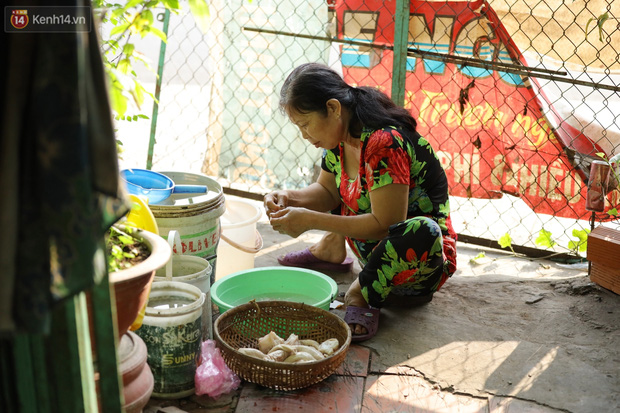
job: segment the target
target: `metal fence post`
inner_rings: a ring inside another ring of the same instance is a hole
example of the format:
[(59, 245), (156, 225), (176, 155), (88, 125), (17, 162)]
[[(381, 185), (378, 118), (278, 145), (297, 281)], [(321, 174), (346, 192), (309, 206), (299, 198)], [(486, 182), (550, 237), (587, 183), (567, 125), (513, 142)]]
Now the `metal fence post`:
[[(155, 99), (153, 105), (148, 153), (147, 157), (146, 168), (150, 170), (152, 168), (155, 140), (159, 103), (165, 59), (166, 49), (166, 42), (162, 41), (161, 43), (159, 56), (158, 69), (156, 82)], [(170, 17), (170, 13), (169, 9), (166, 9), (163, 18), (163, 31), (167, 37), (168, 35), (168, 30)]]
[(392, 89), (391, 94), (392, 100), (398, 105), (404, 107), (407, 54), (409, 24), (409, 15), (410, 5), (409, 0), (396, 0), (396, 5), (394, 19), (395, 26), (394, 31), (393, 59), (392, 78)]

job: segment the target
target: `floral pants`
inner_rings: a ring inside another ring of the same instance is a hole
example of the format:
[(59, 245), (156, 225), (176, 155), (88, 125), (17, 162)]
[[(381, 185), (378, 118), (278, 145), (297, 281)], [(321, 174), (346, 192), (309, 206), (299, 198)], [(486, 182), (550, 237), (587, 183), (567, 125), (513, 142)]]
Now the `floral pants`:
[(438, 223), (431, 218), (421, 216), (411, 218), (391, 226), (387, 237), (376, 243), (365, 243), (358, 240), (346, 239), (364, 267), (358, 276), (364, 298), (372, 307), (382, 307), (388, 295), (411, 296), (427, 296), (437, 291), (456, 270), (456, 243), (453, 237), (443, 236)]

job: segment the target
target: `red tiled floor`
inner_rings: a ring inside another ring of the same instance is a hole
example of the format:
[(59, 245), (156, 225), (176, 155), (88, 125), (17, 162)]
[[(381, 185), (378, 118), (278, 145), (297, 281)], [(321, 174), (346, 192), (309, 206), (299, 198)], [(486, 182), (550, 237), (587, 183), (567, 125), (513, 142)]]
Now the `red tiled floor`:
[(346, 358), (336, 371), (335, 374), (340, 375), (351, 376), (366, 377), (368, 373), (368, 369), (370, 357), (370, 351), (368, 348), (357, 345), (351, 345), (348, 350)]
[(360, 411), (364, 384), (364, 378), (357, 377), (332, 375), (322, 382), (306, 388), (295, 391), (283, 392), (272, 390), (248, 383), (244, 384), (235, 413), (279, 412), (284, 413), (301, 412), (324, 413), (354, 413)]
[(371, 375), (366, 380), (366, 384), (362, 412), (369, 413), (402, 412), (413, 413), (417, 412), (450, 413), (489, 413), (487, 399), (482, 399), (462, 396), (447, 392), (443, 392), (420, 377), (405, 375), (387, 375), (377, 376)]

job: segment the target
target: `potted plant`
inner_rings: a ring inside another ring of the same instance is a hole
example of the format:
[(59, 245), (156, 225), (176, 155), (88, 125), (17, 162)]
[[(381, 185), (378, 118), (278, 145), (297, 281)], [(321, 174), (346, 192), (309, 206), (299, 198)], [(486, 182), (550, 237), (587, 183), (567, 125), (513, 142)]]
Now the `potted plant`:
[(110, 282), (114, 286), (117, 318), (117, 328), (119, 339), (128, 330), (146, 303), (155, 272), (166, 264), (170, 258), (172, 253), (169, 244), (162, 237), (149, 231), (122, 225), (112, 225), (107, 238), (108, 260), (108, 267)]
[[(126, 225), (117, 223), (110, 228), (106, 235), (107, 263), (110, 283), (114, 288), (118, 338), (117, 349), (117, 364), (118, 374), (122, 378), (123, 410), (129, 413), (139, 413), (147, 403), (153, 390), (153, 375), (147, 363), (147, 348), (137, 335), (129, 333), (129, 329), (142, 308), (146, 305), (156, 270), (164, 266), (172, 256), (171, 247), (163, 238), (152, 232)], [(100, 374), (95, 371), (95, 381), (99, 397)], [(103, 407), (100, 396), (98, 400), (100, 409)]]

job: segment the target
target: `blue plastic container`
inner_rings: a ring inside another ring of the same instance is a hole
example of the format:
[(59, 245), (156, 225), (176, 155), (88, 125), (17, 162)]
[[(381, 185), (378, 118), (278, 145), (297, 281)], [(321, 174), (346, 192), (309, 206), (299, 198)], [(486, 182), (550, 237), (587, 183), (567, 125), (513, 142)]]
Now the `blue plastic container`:
[(175, 185), (174, 181), (166, 175), (146, 169), (137, 169), (126, 169), (121, 171), (121, 178), (125, 181), (128, 192), (138, 196), (146, 196), (150, 204), (156, 204), (165, 200), (173, 193), (207, 193), (207, 187), (203, 185)]

